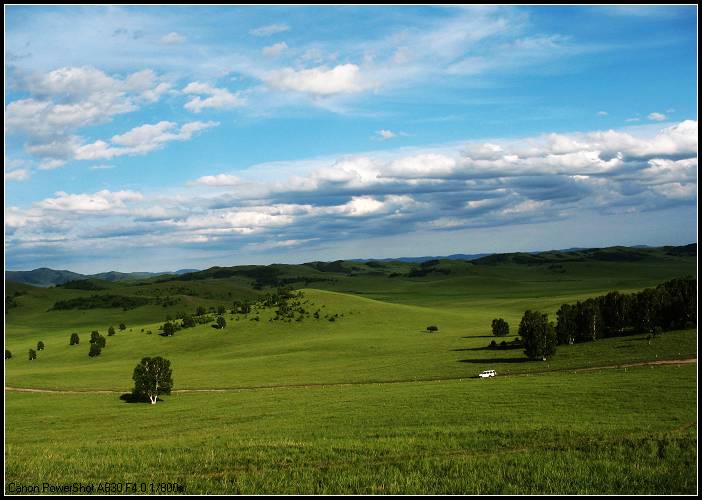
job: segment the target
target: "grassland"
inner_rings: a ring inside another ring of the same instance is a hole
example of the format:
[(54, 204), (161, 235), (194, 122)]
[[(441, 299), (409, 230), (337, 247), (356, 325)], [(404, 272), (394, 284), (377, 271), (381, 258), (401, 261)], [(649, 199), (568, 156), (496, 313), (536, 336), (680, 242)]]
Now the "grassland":
[[(72, 391), (55, 394), (6, 391), (6, 492), (9, 483), (180, 482), (191, 493), (691, 493), (696, 487), (696, 364), (584, 369), (697, 357), (697, 330), (668, 332), (650, 342), (641, 334), (561, 347), (549, 362), (526, 361), (521, 349), (489, 350), (491, 318), (505, 317), (515, 334), (521, 312), (530, 307), (553, 314), (559, 305), (611, 290), (632, 291), (675, 277), (696, 274), (696, 258), (649, 251), (639, 258), (615, 262), (588, 258), (521, 265), (511, 258), (495, 264), (439, 261), (424, 276), (407, 276), (416, 266), (399, 263), (336, 263), (332, 266), (278, 266), (276, 276), (303, 290), (308, 309), (339, 315), (334, 323), (323, 318), (287, 323), (270, 321), (272, 310), (245, 315), (226, 313), (227, 327), (221, 331), (205, 324), (162, 338), (156, 330), (169, 314), (254, 298), (267, 290), (255, 288), (250, 270), (218, 278), (206, 272), (193, 278), (106, 284), (101, 292), (57, 288), (37, 288), (7, 283), (7, 293), (21, 292), (6, 316), (6, 346), (15, 356), (5, 363), (6, 387)], [(118, 395), (131, 389), (131, 372), (140, 357), (160, 354), (173, 362), (175, 389), (196, 392), (177, 392), (155, 406), (124, 403)], [(56, 301), (88, 296), (97, 292), (152, 298), (157, 302), (133, 309), (50, 310)], [(89, 332), (125, 321), (128, 330), (107, 338), (107, 347), (97, 359), (87, 357)], [(27, 350), (41, 340), (47, 345), (34, 362), (27, 361)], [(487, 367), (498, 370), (497, 379), (479, 380), (474, 376)], [(81, 336), (81, 345), (69, 346), (69, 335), (76, 330)], [(431, 335), (424, 328), (432, 323), (440, 329)]]

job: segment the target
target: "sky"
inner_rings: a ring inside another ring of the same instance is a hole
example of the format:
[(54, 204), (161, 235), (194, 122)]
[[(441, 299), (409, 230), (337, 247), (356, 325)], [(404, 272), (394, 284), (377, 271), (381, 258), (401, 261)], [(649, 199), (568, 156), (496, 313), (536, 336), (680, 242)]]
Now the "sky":
[(684, 244), (696, 242), (697, 166), (697, 6), (508, 6), (291, 6), (5, 6), (5, 267), (13, 271), (49, 267), (87, 273), (106, 271), (158, 271), (244, 264), (295, 263), (323, 260), (546, 250), (572, 247)]

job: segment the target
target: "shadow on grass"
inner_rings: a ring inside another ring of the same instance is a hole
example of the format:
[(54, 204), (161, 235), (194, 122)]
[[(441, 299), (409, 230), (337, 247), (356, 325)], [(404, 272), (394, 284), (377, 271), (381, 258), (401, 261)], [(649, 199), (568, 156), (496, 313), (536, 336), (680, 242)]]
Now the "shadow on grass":
[(511, 350), (520, 349), (524, 349), (524, 345), (508, 345), (502, 346), (498, 344), (498, 345), (494, 347), (486, 346), (470, 348), (466, 348), (452, 349), (451, 351), (455, 352), (470, 351), (485, 351), (483, 350), (492, 351)]
[[(150, 401), (146, 398), (135, 395), (132, 393), (124, 393), (118, 398), (128, 404), (137, 403), (150, 404)], [(157, 398), (157, 402), (165, 402), (161, 398)]]
[(467, 359), (459, 360), (459, 362), (464, 363), (478, 364), (515, 363), (523, 363), (531, 361), (529, 358), (523, 357), (525, 358), (493, 358)]

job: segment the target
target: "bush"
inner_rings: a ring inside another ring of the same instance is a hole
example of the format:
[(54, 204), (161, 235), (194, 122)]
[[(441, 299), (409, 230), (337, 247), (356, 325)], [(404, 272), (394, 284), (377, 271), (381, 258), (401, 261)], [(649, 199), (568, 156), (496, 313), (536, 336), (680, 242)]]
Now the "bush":
[(108, 329), (108, 336), (112, 336), (115, 335), (115, 330), (113, 326), (110, 326)]

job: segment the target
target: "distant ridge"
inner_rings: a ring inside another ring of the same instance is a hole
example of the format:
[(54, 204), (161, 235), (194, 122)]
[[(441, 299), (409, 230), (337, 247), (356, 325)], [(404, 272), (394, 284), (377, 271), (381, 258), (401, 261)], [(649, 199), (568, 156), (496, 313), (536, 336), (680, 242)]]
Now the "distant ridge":
[(200, 271), (196, 269), (181, 269), (177, 271), (153, 272), (138, 272), (126, 273), (111, 271), (89, 275), (77, 273), (66, 270), (55, 270), (48, 268), (40, 268), (29, 271), (5, 271), (5, 279), (9, 281), (41, 287), (47, 287), (66, 284), (71, 281), (95, 279), (111, 282), (145, 279), (157, 276), (168, 275), (180, 275)]
[[(654, 247), (645, 245), (629, 246), (616, 246), (601, 248), (586, 248), (574, 247), (566, 249), (531, 252), (456, 254), (444, 256), (405, 257), (376, 259), (350, 259), (331, 262), (310, 262), (294, 266), (299, 267), (304, 266), (323, 272), (335, 272), (348, 273), (354, 270), (343, 262), (351, 264), (379, 265), (386, 263), (422, 264), (444, 260), (469, 261), (476, 265), (493, 265), (508, 264), (527, 265), (556, 264), (591, 260), (596, 261), (629, 262), (645, 259), (669, 256), (676, 257), (695, 257), (697, 253), (697, 242), (686, 245)], [(258, 265), (222, 267), (216, 266), (205, 270), (189, 269), (161, 272), (140, 272), (124, 273), (113, 271), (88, 275), (76, 273), (66, 270), (55, 270), (48, 268), (40, 268), (30, 271), (6, 271), (5, 276), (6, 281), (42, 287), (62, 285), (71, 281), (86, 280), (99, 280), (113, 282), (148, 279), (160, 276), (171, 276), (179, 280), (187, 280), (211, 278), (223, 278), (235, 275), (246, 275), (262, 282), (277, 272), (277, 267), (286, 266), (273, 264), (268, 266)]]

